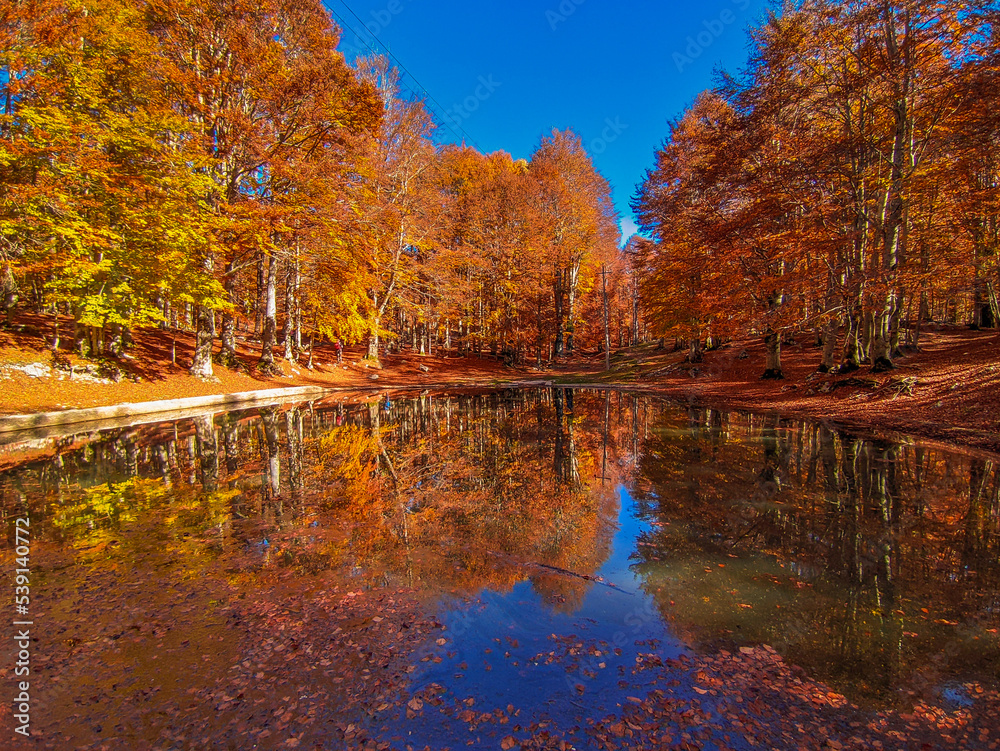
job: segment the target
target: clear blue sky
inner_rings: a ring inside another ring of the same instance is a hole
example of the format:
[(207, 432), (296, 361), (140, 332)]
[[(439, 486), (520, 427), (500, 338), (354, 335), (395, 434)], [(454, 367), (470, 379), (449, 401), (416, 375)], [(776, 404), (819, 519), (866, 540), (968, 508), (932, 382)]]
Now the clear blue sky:
[(746, 63), (747, 28), (764, 17), (767, 0), (705, 0), (693, 4), (600, 0), (351, 0), (323, 0), (345, 32), (341, 46), (349, 58), (368, 52), (365, 41), (382, 53), (386, 47), (410, 73), (404, 83), (421, 93), (423, 88), (432, 99), (427, 101), (441, 123), (437, 136), (441, 142), (467, 141), (485, 152), (507, 151), (517, 158), (528, 158), (544, 134), (571, 127), (580, 134), (601, 173), (611, 182), (626, 238), (634, 227), (628, 203), (667, 131), (668, 120), (677, 117), (699, 92), (711, 86), (717, 66), (736, 72)]

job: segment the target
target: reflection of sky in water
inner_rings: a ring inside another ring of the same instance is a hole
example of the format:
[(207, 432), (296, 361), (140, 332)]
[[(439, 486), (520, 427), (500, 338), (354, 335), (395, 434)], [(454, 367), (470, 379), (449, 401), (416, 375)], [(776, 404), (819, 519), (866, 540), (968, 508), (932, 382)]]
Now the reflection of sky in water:
[(585, 729), (588, 719), (598, 719), (619, 711), (629, 696), (643, 696), (653, 685), (654, 671), (633, 677), (632, 670), (641, 654), (655, 654), (664, 660), (683, 654), (685, 647), (671, 635), (657, 611), (654, 599), (640, 589), (641, 581), (629, 568), (639, 535), (648, 530), (628, 490), (619, 487), (620, 513), (610, 555), (596, 574), (604, 580), (590, 582), (581, 606), (571, 614), (557, 612), (536, 592), (531, 581), (519, 582), (508, 594), (484, 591), (471, 601), (448, 609), (438, 617), (446, 626), (447, 645), (433, 653), (449, 655), (440, 663), (424, 662), (414, 675), (413, 692), (437, 683), (449, 689), (442, 697), (450, 706), (468, 697), (477, 697), (473, 710), (482, 712), (511, 705), (522, 712), (507, 725), (482, 725), (474, 736), (463, 721), (432, 710), (406, 722), (407, 742), (436, 749), (450, 742), (462, 747), (468, 740), (495, 732), (498, 739), (510, 734), (514, 726), (553, 719), (563, 728), (576, 724)]
[(973, 706), (974, 702), (969, 695), (967, 690), (963, 685), (951, 684), (942, 687), (942, 698), (949, 704), (955, 707), (961, 707), (965, 708)]
[[(20, 509), (26, 491), (39, 544), (111, 550), (138, 579), (144, 561), (114, 547), (120, 539), (165, 539), (192, 565), (250, 550), (254, 567), (282, 569), (297, 580), (319, 573), (358, 588), (396, 581), (433, 593), (455, 590), (440, 607), (446, 645), (428, 644), (415, 658), (412, 693), (443, 685), (442, 706), (428, 705), (412, 719), (400, 716), (382, 738), (402, 737), (416, 748), (466, 747), (499, 747), (499, 739), (551, 717), (563, 729), (614, 714), (632, 696), (644, 696), (656, 671), (632, 675), (639, 656), (677, 657), (689, 643), (699, 649), (764, 644), (853, 700), (895, 707), (912, 685), (924, 685), (946, 707), (968, 707), (977, 701), (962, 684), (964, 677), (996, 670), (998, 468), (995, 463), (935, 449), (863, 441), (808, 424), (682, 408), (636, 396), (577, 393), (572, 403), (552, 390), (490, 396), (395, 399), (388, 413), (383, 402), (341, 410), (245, 412), (185, 423), (87, 437), (87, 448), (60, 450), (56, 459), (30, 460), (0, 476), (5, 510)], [(522, 713), (505, 724), (482, 724), (472, 736), (460, 713), (505, 710), (509, 704)], [(349, 485), (338, 457), (361, 454)], [(690, 677), (673, 670), (681, 696), (691, 690)], [(360, 504), (350, 490), (369, 492)]]

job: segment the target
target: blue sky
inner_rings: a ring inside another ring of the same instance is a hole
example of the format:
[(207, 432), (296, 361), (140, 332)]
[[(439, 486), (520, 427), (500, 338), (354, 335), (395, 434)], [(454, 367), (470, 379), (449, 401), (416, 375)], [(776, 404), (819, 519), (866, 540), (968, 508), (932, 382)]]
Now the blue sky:
[(409, 72), (403, 81), (422, 96), (425, 89), (439, 122), (438, 140), (450, 142), (466, 141), (486, 152), (505, 150), (517, 158), (528, 158), (544, 134), (570, 127), (580, 134), (601, 173), (611, 182), (626, 237), (632, 229), (629, 201), (667, 131), (668, 120), (677, 117), (699, 92), (711, 86), (717, 66), (736, 72), (746, 61), (748, 27), (763, 18), (767, 0), (706, 0), (693, 4), (599, 0), (351, 0), (323, 0), (345, 32), (342, 47), (350, 59), (370, 45), (381, 52), (387, 48)]

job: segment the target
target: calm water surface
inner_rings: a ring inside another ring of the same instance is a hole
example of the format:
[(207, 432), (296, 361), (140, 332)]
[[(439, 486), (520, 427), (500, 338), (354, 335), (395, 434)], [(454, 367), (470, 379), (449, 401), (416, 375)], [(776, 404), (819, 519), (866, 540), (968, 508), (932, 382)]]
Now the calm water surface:
[[(1000, 466), (989, 459), (924, 446), (861, 439), (812, 423), (684, 407), (636, 394), (547, 389), (384, 397), (350, 403), (331, 400), (11, 444), (0, 448), (0, 503), (6, 535), (0, 563), (12, 591), (15, 565), (14, 519), (31, 518), (33, 742), (53, 748), (283, 747), (306, 723), (318, 747), (338, 748), (361, 736), (394, 748), (498, 747), (500, 738), (530, 729), (584, 727), (655, 688), (655, 674), (633, 673), (636, 664), (768, 644), (788, 662), (869, 711), (904, 710), (920, 699), (955, 708), (974, 706), (969, 680), (995, 687), (1000, 670)], [(0, 669), (0, 684), (12, 689), (14, 656), (9, 650)]]

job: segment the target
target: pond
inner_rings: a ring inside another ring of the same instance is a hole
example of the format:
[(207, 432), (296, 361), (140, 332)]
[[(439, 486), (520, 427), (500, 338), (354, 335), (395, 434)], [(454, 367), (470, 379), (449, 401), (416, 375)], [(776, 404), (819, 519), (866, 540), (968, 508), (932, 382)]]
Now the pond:
[[(12, 622), (0, 671), (0, 748), (253, 748), (492, 749), (1000, 747), (1000, 465), (990, 456), (854, 436), (828, 425), (681, 405), (633, 392), (529, 388), (498, 391), (354, 396), (34, 440), (15, 438), (0, 449), (0, 505), (5, 531), (2, 564)], [(29, 569), (22, 613), (14, 609), (17, 573)], [(26, 629), (30, 647), (13, 642)]]

